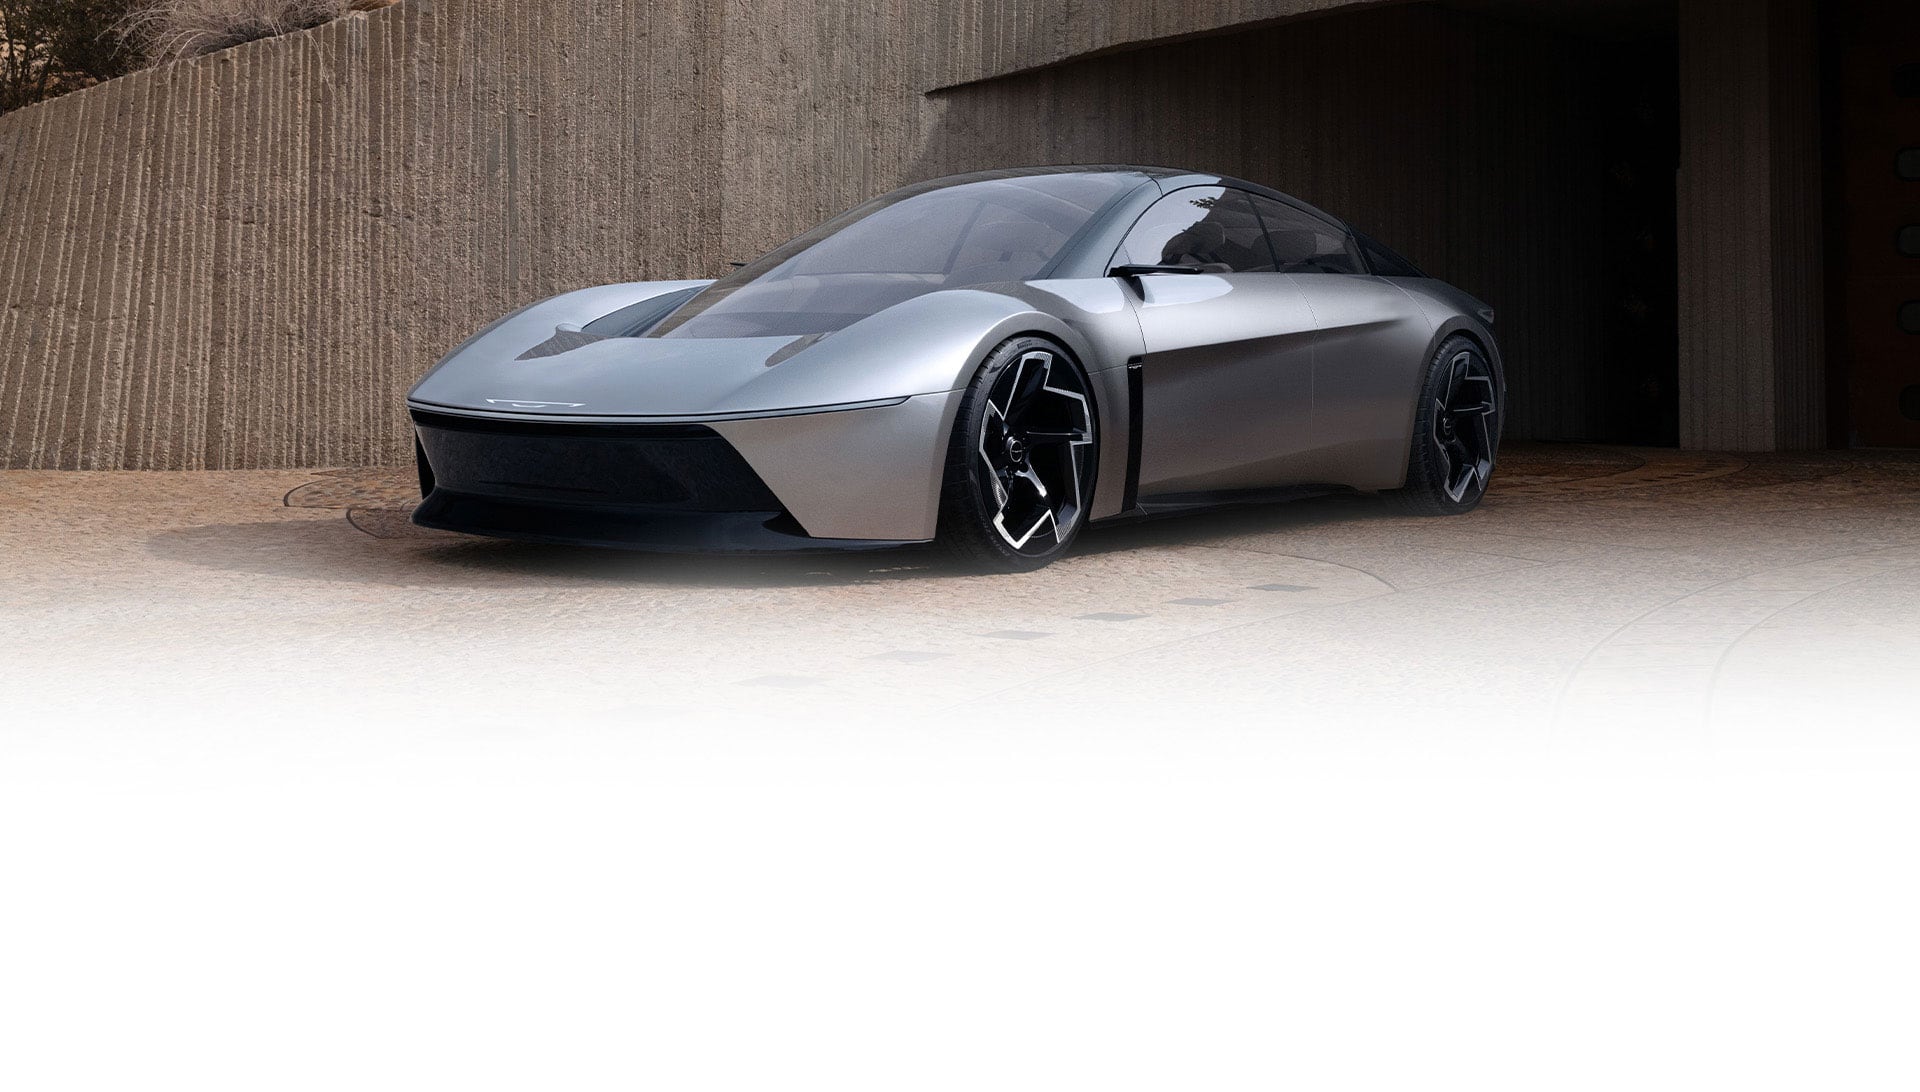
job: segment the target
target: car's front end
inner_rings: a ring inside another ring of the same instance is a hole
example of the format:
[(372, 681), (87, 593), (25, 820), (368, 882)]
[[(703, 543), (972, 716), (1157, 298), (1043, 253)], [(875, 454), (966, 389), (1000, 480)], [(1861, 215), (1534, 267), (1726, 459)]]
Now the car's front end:
[[(533, 304), (491, 325), (451, 353), (409, 393), (423, 493), (416, 523), (470, 533), (598, 545), (708, 550), (880, 546), (934, 539), (951, 436), (964, 391), (989, 352), (1016, 335), (1046, 335), (1075, 355), (1111, 394), (1122, 364), (1139, 351), (1139, 328), (1100, 261), (1090, 283), (1057, 276), (1115, 205), (1151, 183), (1139, 172), (1033, 169), (908, 186), (829, 222), (719, 281), (647, 282), (585, 289)], [(1124, 462), (1123, 446), (1105, 457)]]
[(813, 337), (645, 338), (593, 330), (594, 315), (631, 308), (636, 298), (680, 290), (671, 282), (586, 290), (528, 308), (476, 336), (417, 384), (409, 398), (423, 498), (413, 517), (420, 525), (491, 536), (644, 549), (758, 551), (885, 546), (932, 539), (937, 526), (939, 475), (954, 415), (956, 379), (974, 362), (981, 341), (1022, 310), (1019, 302), (978, 292), (909, 301), (890, 314), (821, 342)]

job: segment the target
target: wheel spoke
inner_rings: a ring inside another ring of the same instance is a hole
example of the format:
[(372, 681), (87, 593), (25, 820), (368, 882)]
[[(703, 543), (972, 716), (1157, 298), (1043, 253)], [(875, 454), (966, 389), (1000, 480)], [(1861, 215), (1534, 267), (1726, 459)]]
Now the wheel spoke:
[(1027, 482), (1041, 500), (1046, 501), (1050, 499), (1051, 495), (1043, 479), (1030, 467), (1025, 467), (1015, 472), (1012, 476)]
[(1492, 411), (1478, 416), (1475, 426), (1479, 441), (1479, 458), (1476, 465), (1480, 487), (1484, 489), (1490, 480), (1495, 443), (1491, 425), (1493, 418)]
[(1050, 354), (1036, 352), (1026, 354), (1019, 362), (1005, 418), (1016, 425), (1023, 424), (1032, 410), (1035, 401), (1047, 383), (1053, 360)]
[(1009, 499), (1005, 483), (1006, 474), (1004, 448), (1006, 429), (998, 408), (989, 396), (986, 404), (980, 440), (976, 447), (984, 471), (982, 480), (989, 484), (991, 496), (996, 511), (1004, 509)]
[[(1496, 411), (1494, 386), (1490, 377), (1481, 375), (1469, 375), (1450, 402), (1456, 412), (1492, 414)], [(1477, 396), (1473, 401), (1468, 400), (1468, 392), (1465, 388), (1469, 385), (1477, 389)]]
[(1009, 498), (995, 517), (995, 525), (1016, 549), (1024, 547), (1037, 535), (1044, 533), (1057, 533), (1055, 510), (1047, 501), (1044, 486), (1032, 474), (1017, 474), (1009, 482)]
[(1028, 446), (1052, 446), (1066, 444), (1083, 444), (1090, 441), (1090, 433), (1084, 429), (1046, 430), (1040, 429), (1032, 429), (1023, 433)]
[(1448, 491), (1451, 498), (1457, 501), (1463, 498), (1472, 483), (1477, 472), (1477, 461), (1464, 443), (1456, 439), (1449, 443), (1449, 457), (1451, 473), (1448, 479)]
[(1450, 405), (1457, 400), (1460, 387), (1467, 376), (1473, 358), (1470, 353), (1460, 353), (1451, 361), (1446, 398)]

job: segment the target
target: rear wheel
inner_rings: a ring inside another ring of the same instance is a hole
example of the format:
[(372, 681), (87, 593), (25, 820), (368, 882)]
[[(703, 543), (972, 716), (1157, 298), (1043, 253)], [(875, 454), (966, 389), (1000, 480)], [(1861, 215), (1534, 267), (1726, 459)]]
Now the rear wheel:
[(1044, 566), (1065, 553), (1084, 524), (1093, 489), (1099, 447), (1089, 382), (1080, 365), (1054, 343), (1037, 337), (1019, 337), (1002, 344), (989, 357), (965, 392), (951, 440), (942, 493), (938, 542), (962, 564), (988, 571), (1028, 571)]
[(1497, 368), (1482, 348), (1469, 338), (1456, 336), (1444, 342), (1430, 364), (1417, 411), (1405, 488), (1386, 495), (1398, 510), (1417, 515), (1455, 515), (1473, 510), (1483, 498), (1495, 465), (1502, 421), (1501, 386)]

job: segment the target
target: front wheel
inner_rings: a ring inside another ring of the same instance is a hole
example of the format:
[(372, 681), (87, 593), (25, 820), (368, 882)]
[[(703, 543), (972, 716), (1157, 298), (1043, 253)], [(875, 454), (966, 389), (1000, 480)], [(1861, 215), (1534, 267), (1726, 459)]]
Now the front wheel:
[(1462, 514), (1476, 508), (1484, 496), (1495, 465), (1502, 424), (1501, 383), (1496, 365), (1479, 345), (1467, 337), (1454, 336), (1443, 343), (1430, 364), (1417, 409), (1405, 488), (1386, 495), (1395, 508), (1410, 514), (1435, 516)]
[(991, 354), (965, 392), (951, 439), (941, 498), (938, 542), (963, 565), (988, 571), (1012, 572), (1036, 570), (1064, 554), (1086, 521), (1098, 459), (1097, 429), (1089, 382), (1080, 365), (1054, 343), (1037, 337), (1019, 337), (1002, 344)]

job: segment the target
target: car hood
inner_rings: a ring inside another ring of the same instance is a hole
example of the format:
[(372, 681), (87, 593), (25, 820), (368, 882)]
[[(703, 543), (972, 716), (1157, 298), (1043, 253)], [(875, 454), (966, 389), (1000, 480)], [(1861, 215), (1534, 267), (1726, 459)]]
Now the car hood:
[(590, 289), (547, 300), (502, 319), (452, 352), (413, 388), (409, 401), (424, 406), (486, 413), (573, 417), (702, 417), (776, 412), (901, 398), (953, 389), (962, 382), (981, 341), (1032, 308), (1018, 298), (989, 291), (961, 289), (918, 296), (828, 335), (708, 339), (598, 336), (581, 329), (593, 320), (650, 297), (705, 283), (676, 280)]

